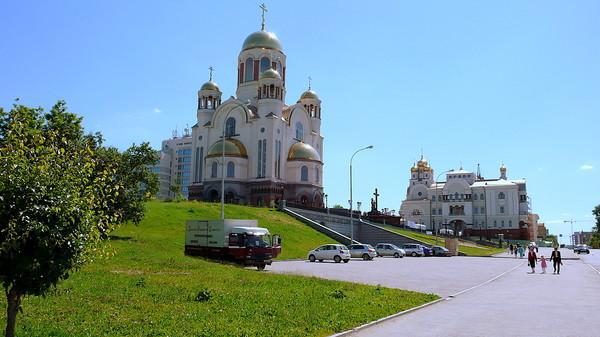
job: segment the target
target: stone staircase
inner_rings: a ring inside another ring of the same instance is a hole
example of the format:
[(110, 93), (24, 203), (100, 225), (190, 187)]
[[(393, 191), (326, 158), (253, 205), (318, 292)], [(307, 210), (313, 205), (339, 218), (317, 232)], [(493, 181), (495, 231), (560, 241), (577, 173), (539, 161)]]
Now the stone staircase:
[[(348, 244), (350, 241), (350, 218), (344, 216), (329, 214), (323, 212), (287, 207), (283, 207), (283, 211), (293, 216), (341, 243)], [(356, 242), (374, 245), (378, 243), (391, 243), (399, 246), (410, 243), (416, 243), (428, 246), (430, 245), (412, 238), (396, 233), (370, 222), (358, 219), (354, 219), (354, 241)], [(316, 228), (314, 224), (327, 228), (331, 232), (335, 233), (333, 236), (322, 228)], [(336, 237), (344, 236), (344, 241), (340, 241)]]

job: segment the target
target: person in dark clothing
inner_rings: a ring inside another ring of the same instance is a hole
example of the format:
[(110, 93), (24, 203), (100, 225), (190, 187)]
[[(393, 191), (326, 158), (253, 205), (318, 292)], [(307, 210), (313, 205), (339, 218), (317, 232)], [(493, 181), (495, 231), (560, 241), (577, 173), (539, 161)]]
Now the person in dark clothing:
[(514, 248), (513, 244), (510, 244), (509, 247), (510, 254), (512, 257)]
[(560, 274), (560, 267), (562, 264), (561, 254), (557, 247), (555, 247), (554, 250), (551, 255), (550, 259), (553, 263), (554, 272), (552, 273)]
[(537, 260), (537, 256), (533, 247), (532, 246), (529, 250), (528, 255), (528, 265), (531, 267), (532, 271), (531, 273), (535, 273), (535, 265)]

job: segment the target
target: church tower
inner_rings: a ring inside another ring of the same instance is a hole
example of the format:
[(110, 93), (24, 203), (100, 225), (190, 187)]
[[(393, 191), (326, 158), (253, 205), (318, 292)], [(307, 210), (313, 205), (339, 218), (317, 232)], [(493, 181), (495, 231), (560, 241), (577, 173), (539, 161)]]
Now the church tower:
[(433, 176), (434, 172), (432, 168), (429, 165), (428, 161), (421, 154), (421, 158), (411, 169), (411, 177), (409, 181), (409, 185), (407, 193), (407, 199), (412, 200), (418, 200), (427, 198), (427, 193), (428, 189), (434, 182)]
[(507, 174), (506, 176), (507, 170), (503, 162), (500, 168), (500, 179), (505, 180), (507, 180)]
[[(258, 95), (261, 83), (259, 83), (262, 76), (264, 78), (263, 74), (269, 70), (273, 70), (279, 75), (280, 85), (280, 99), (283, 103), (286, 97), (284, 92), (286, 75), (286, 56), (283, 52), (282, 46), (279, 40), (275, 34), (265, 30), (265, 19), (264, 15), (267, 10), (265, 6), (261, 4), (262, 14), (262, 21), (261, 30), (250, 34), (245, 40), (238, 58), (238, 84), (236, 94), (238, 99), (242, 101), (250, 100), (251, 105), (257, 106)], [(266, 78), (272, 78), (274, 74), (266, 74)]]
[(203, 84), (198, 92), (198, 96), (197, 119), (198, 125), (203, 125), (212, 119), (213, 114), (218, 107), (221, 103), (221, 99), (222, 93), (219, 88), (217, 84), (212, 80), (213, 68), (209, 66), (209, 80)]
[(309, 114), (311, 122), (311, 128), (315, 133), (320, 134), (321, 118), (321, 101), (319, 97), (316, 92), (312, 90), (311, 85), (311, 78), (309, 77), (308, 91), (303, 92), (298, 102), (302, 105)]

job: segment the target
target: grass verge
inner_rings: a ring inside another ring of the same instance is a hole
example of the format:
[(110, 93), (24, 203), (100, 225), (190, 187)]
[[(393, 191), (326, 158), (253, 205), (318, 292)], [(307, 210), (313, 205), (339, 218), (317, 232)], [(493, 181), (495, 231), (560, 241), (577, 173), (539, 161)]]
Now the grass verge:
[[(218, 205), (188, 202), (176, 203), (153, 203), (148, 204), (147, 218), (138, 226), (125, 225), (115, 233), (111, 241), (112, 257), (92, 263), (75, 273), (44, 298), (28, 296), (23, 303), (23, 313), (19, 314), (17, 324), (17, 336), (323, 336), (346, 330), (397, 312), (437, 299), (436, 295), (297, 276), (272, 274), (183, 256), (183, 222), (191, 216), (195, 218), (215, 217), (218, 213)], [(332, 242), (318, 232), (304, 232), (307, 227), (281, 213), (264, 209), (227, 206), (226, 217), (259, 218), (259, 224), (283, 235), (288, 258), (306, 254), (305, 246), (294, 243), (294, 236), (311, 238), (311, 247), (320, 240)], [(3, 297), (0, 301), (4, 307), (7, 303)], [(5, 323), (5, 310), (0, 315)]]

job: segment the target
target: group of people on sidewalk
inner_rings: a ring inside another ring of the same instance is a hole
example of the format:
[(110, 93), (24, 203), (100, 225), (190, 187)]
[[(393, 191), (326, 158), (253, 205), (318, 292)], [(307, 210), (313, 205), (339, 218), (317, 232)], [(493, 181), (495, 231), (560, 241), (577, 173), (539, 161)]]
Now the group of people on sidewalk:
[[(531, 245), (528, 248), (527, 258), (528, 260), (528, 266), (532, 269), (531, 273), (535, 273), (536, 264), (539, 260), (542, 270), (542, 274), (546, 274), (547, 263), (546, 259), (544, 255), (542, 255), (538, 258), (537, 254), (538, 250), (537, 246)], [(553, 264), (553, 274), (560, 274), (560, 267), (562, 264), (562, 260), (561, 253), (556, 246), (551, 254), (550, 260)], [(509, 252), (512, 256), (514, 253), (515, 258), (519, 255), (521, 259), (524, 255), (525, 249), (519, 244), (515, 245), (511, 244), (509, 246)]]

